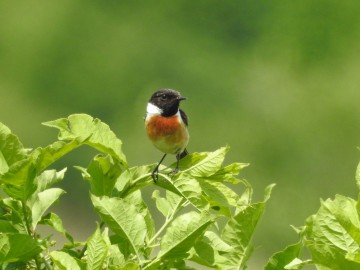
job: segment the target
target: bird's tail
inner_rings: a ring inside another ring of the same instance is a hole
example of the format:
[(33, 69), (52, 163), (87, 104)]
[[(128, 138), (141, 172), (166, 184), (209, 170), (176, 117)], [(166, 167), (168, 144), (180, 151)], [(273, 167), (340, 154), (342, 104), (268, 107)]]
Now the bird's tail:
[(187, 150), (188, 149), (184, 149), (184, 151), (179, 155), (179, 159), (181, 159), (185, 157), (185, 156), (189, 154)]

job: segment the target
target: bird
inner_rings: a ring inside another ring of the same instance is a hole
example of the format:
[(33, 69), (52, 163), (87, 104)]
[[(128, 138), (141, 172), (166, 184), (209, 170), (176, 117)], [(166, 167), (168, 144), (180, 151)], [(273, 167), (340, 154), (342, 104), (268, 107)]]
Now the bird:
[(184, 111), (179, 108), (180, 102), (187, 99), (187, 98), (181, 95), (178, 91), (171, 89), (160, 89), (153, 94), (147, 104), (145, 122), (145, 128), (147, 135), (157, 149), (164, 153), (161, 159), (153, 171), (151, 175), (155, 183), (158, 181), (158, 171), (160, 165), (168, 154), (175, 155), (177, 160), (175, 169), (170, 173), (173, 175), (179, 171), (179, 160), (186, 156), (188, 152), (186, 148), (189, 142), (188, 119)]

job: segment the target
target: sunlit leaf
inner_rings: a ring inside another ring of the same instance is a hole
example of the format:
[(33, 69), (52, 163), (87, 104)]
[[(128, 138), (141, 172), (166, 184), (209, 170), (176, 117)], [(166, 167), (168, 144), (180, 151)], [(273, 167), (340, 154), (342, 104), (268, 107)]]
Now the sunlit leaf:
[(0, 263), (2, 264), (7, 262), (26, 261), (31, 259), (41, 252), (40, 246), (38, 242), (28, 235), (22, 234), (0, 234)]
[(121, 150), (122, 144), (121, 140), (117, 138), (114, 132), (110, 130), (109, 126), (98, 119), (85, 114), (73, 114), (67, 118), (63, 118), (52, 121), (47, 122), (43, 124), (47, 126), (56, 128), (60, 130), (59, 137), (60, 140), (79, 140), (84, 143), (87, 144), (100, 151), (111, 155), (125, 166), (127, 166), (126, 160), (125, 156)]
[(360, 162), (357, 167), (355, 176), (356, 182), (357, 185), (359, 190), (360, 190)]
[(110, 196), (113, 190), (115, 183), (121, 172), (121, 169), (118, 163), (114, 163), (110, 156), (105, 156), (97, 155), (90, 163), (87, 169), (83, 169), (79, 167), (76, 168), (82, 170), (83, 178), (87, 180), (90, 184), (91, 189), (91, 193), (97, 196)]
[(298, 243), (291, 245), (287, 247), (283, 250), (274, 254), (269, 260), (266, 266), (265, 265), (265, 270), (281, 270), (285, 269), (285, 266), (292, 262), (295, 259), (299, 256), (302, 246), (302, 242), (298, 242)]
[(273, 185), (270, 185), (265, 191), (265, 201), (249, 205), (239, 209), (237, 214), (227, 222), (221, 235), (221, 238), (228, 244), (234, 248), (234, 252), (224, 254), (224, 256), (228, 258), (230, 263), (237, 267), (242, 268), (246, 267), (246, 261), (249, 255), (252, 253), (253, 249), (251, 242), (255, 229), (264, 211), (266, 200), (269, 198)]
[(76, 270), (86, 270), (85, 264), (79, 260), (71, 256), (67, 253), (62, 251), (52, 251), (50, 254), (52, 261), (56, 267), (55, 269), (64, 270), (69, 270), (67, 269)]
[(47, 170), (38, 175), (35, 180), (36, 188), (36, 192), (40, 192), (45, 190), (49, 188), (55, 184), (61, 181), (64, 177), (67, 170), (67, 168), (65, 168), (59, 172), (55, 170)]
[(203, 193), (203, 191), (198, 181), (194, 178), (187, 174), (180, 173), (178, 177), (171, 182), (170, 183), (175, 190), (190, 202), (198, 209), (201, 211), (204, 210), (208, 210), (210, 206), (209, 202), (206, 199)]
[(99, 227), (98, 225), (94, 233), (87, 241), (87, 270), (99, 270), (103, 269), (103, 265), (107, 256), (108, 249), (108, 245), (107, 244), (103, 238), (103, 236), (100, 231)]
[(119, 198), (99, 197), (92, 195), (91, 198), (96, 210), (112, 231), (125, 239), (131, 248), (132, 252), (139, 256), (139, 253), (143, 246), (145, 240), (147, 227), (146, 223), (142, 214), (138, 212), (137, 208), (133, 205)]
[(160, 251), (159, 256), (168, 258), (170, 257), (174, 257), (178, 258), (185, 255), (186, 253), (200, 236), (203, 234), (206, 229), (213, 221), (210, 215), (205, 213), (201, 214), (194, 212), (189, 212), (180, 216), (173, 221), (162, 238), (160, 244)]
[(355, 261), (350, 261), (349, 259), (355, 258), (360, 248), (359, 244), (360, 226), (359, 218), (356, 207), (357, 202), (350, 198), (338, 195), (332, 200), (329, 199), (323, 202), (318, 212), (307, 220), (306, 225), (306, 247), (309, 249), (313, 262), (320, 267), (328, 267), (332, 269), (359, 269), (360, 264)]
[(155, 190), (152, 195), (152, 198), (155, 200), (157, 208), (162, 214), (166, 217), (170, 216), (173, 213), (177, 206), (180, 202), (182, 198), (181, 196), (177, 195), (174, 193), (167, 190), (166, 189), (166, 194), (165, 198), (160, 196), (160, 192), (159, 190)]
[(45, 147), (44, 148), (40, 147), (34, 150), (31, 154), (33, 157), (35, 161), (35, 165), (37, 169), (39, 172), (45, 169), (55, 162), (56, 161), (64, 156), (73, 150), (81, 146), (81, 142), (76, 139), (73, 140), (69, 142), (57, 141)]
[[(221, 167), (224, 160), (225, 156), (229, 149), (229, 147), (223, 147), (213, 152), (211, 152), (204, 154), (199, 154), (203, 157), (205, 154), (205, 158), (203, 158), (199, 159), (199, 162), (195, 163), (191, 163), (189, 167), (183, 170), (183, 172), (185, 172), (195, 177), (208, 177), (213, 175), (218, 171), (219, 171)], [(195, 153), (191, 155), (200, 155)]]
[(39, 222), (39, 224), (47, 225), (53, 228), (57, 231), (64, 235), (72, 244), (74, 242), (73, 237), (67, 232), (63, 226), (63, 223), (61, 219), (57, 214), (53, 213), (49, 213), (42, 217), (42, 218)]
[(44, 214), (52, 204), (58, 200), (61, 195), (65, 193), (65, 191), (59, 188), (52, 188), (43, 191), (37, 194), (36, 195), (33, 201), (28, 205), (31, 210), (32, 214), (32, 227), (35, 228), (38, 223), (41, 219)]
[(27, 157), (27, 153), (26, 149), (24, 149), (22, 144), (16, 135), (12, 133), (10, 129), (6, 126), (0, 122), (0, 174), (7, 172), (7, 171), (11, 165)]
[(32, 158), (27, 158), (13, 164), (6, 173), (0, 176), (0, 183), (4, 183), (4, 191), (11, 197), (24, 201), (29, 198), (36, 189), (35, 176), (36, 178), (36, 169), (33, 162)]

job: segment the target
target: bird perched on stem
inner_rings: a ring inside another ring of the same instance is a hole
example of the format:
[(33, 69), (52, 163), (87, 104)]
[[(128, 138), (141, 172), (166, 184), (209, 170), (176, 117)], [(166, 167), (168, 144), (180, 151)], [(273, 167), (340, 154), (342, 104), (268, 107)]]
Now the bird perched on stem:
[(174, 174), (178, 172), (179, 168), (179, 160), (188, 154), (186, 147), (189, 140), (189, 135), (187, 127), (188, 125), (188, 120), (185, 112), (179, 109), (180, 102), (186, 99), (177, 91), (170, 89), (161, 89), (152, 95), (147, 105), (147, 111), (145, 121), (145, 128), (148, 136), (156, 148), (163, 152), (164, 154), (152, 173), (152, 177), (155, 183), (158, 179), (158, 174), (159, 166), (165, 158), (167, 154), (171, 154), (176, 155), (177, 162), (175, 168), (172, 173)]

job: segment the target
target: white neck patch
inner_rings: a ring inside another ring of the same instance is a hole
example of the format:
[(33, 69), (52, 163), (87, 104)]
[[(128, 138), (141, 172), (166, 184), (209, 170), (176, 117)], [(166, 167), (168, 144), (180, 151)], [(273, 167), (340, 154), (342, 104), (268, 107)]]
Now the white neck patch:
[(160, 115), (161, 115), (163, 111), (158, 107), (151, 103), (148, 103), (147, 106), (147, 114)]

